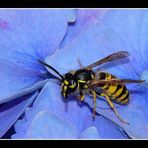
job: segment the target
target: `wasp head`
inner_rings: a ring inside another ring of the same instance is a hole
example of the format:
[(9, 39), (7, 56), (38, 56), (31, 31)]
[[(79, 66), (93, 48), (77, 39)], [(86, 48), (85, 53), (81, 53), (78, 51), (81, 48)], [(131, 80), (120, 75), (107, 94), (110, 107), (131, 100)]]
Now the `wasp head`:
[(38, 59), (38, 62), (43, 65), (45, 66), (57, 74), (59, 77), (54, 76), (56, 77), (56, 79), (60, 80), (60, 81), (62, 84), (62, 89), (61, 94), (65, 97), (63, 98), (67, 98), (69, 94), (74, 93), (77, 88), (78, 84), (74, 74), (71, 72), (65, 74), (64, 76), (60, 74), (57, 70), (43, 61)]
[(77, 86), (77, 81), (75, 77), (72, 73), (67, 73), (64, 75), (64, 79), (62, 81), (62, 89), (61, 93), (64, 97), (65, 99), (69, 96), (67, 95), (74, 93), (76, 91), (78, 84)]

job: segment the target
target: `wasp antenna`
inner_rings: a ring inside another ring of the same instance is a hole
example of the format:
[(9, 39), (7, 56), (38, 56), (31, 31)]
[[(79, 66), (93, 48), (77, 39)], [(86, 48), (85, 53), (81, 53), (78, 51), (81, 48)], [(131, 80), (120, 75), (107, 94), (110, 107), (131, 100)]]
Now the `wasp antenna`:
[(129, 56), (130, 55), (128, 51), (123, 51), (125, 56)]
[(111, 56), (115, 56), (115, 55), (119, 58), (124, 58), (129, 56), (130, 55), (128, 51), (120, 51), (118, 52), (117, 52), (111, 55)]
[(61, 79), (64, 79), (64, 77), (55, 69), (51, 66), (44, 62), (39, 59), (38, 58), (38, 62), (43, 65), (47, 67), (53, 71), (60, 76)]

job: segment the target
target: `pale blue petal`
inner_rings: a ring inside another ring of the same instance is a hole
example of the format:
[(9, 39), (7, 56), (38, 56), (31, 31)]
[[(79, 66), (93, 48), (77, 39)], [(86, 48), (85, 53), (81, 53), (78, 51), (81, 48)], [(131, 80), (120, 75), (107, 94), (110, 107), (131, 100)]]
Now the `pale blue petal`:
[[(97, 128), (99, 130), (101, 137), (99, 138), (103, 138), (104, 134), (108, 135), (105, 137), (114, 138), (112, 137), (121, 138), (126, 138), (120, 131), (117, 127), (112, 124), (107, 119), (101, 120), (103, 119), (99, 117), (101, 116), (96, 116), (96, 120), (94, 121), (92, 117), (92, 113), (88, 107), (83, 103), (79, 102), (72, 97), (68, 102), (65, 102), (62, 97), (60, 93), (60, 87), (56, 84), (52, 82), (47, 83), (40, 93), (38, 97), (35, 101), (33, 107), (25, 111), (25, 116), (23, 119), (16, 122), (15, 127), (16, 134), (12, 137), (15, 138), (25, 138), (27, 133), (31, 127), (33, 128), (32, 124), (39, 112), (46, 110), (55, 115), (59, 118), (68, 123), (77, 129), (78, 133), (77, 137), (74, 138), (79, 138), (80, 134), (86, 129), (90, 126), (98, 125)], [(45, 135), (46, 135), (50, 136), (47, 138), (52, 138), (48, 130), (45, 131), (48, 133), (42, 133), (42, 131), (40, 131), (40, 126), (36, 126), (36, 131), (35, 129), (34, 134), (35, 138), (38, 134), (38, 132), (40, 132)], [(98, 126), (102, 124), (107, 130), (105, 131), (101, 130), (102, 126)], [(114, 135), (110, 134), (113, 129), (114, 131)], [(109, 129), (112, 129), (111, 132)], [(58, 130), (57, 133), (57, 137), (58, 135)], [(59, 136), (59, 138), (63, 138), (61, 137)]]
[(26, 134), (26, 137), (24, 138), (33, 138), (48, 139), (52, 138), (53, 139), (67, 139), (76, 138), (78, 134), (78, 132), (76, 128), (72, 125), (71, 124), (66, 122), (53, 114), (48, 111), (42, 111), (38, 113), (33, 120)]
[(99, 139), (100, 138), (98, 130), (94, 127), (90, 127), (86, 129), (81, 133), (80, 138), (81, 139)]
[[(99, 134), (99, 139), (126, 139), (128, 138), (127, 135), (125, 135), (122, 131), (122, 129), (118, 127), (111, 121), (105, 118), (100, 115), (96, 115), (98, 116), (95, 119), (95, 123), (92, 119), (92, 117), (87, 118), (87, 120), (85, 120), (84, 127), (85, 128), (87, 129), (88, 128), (92, 126), (96, 128)], [(93, 98), (89, 98), (90, 99), (89, 101), (93, 100), (91, 99)]]
[(0, 137), (2, 137), (6, 132), (16, 121), (22, 114), (29, 105), (33, 103), (33, 102), (37, 96), (38, 92), (36, 92), (31, 95), (26, 96), (21, 98), (16, 99), (5, 104), (1, 105), (0, 110)]

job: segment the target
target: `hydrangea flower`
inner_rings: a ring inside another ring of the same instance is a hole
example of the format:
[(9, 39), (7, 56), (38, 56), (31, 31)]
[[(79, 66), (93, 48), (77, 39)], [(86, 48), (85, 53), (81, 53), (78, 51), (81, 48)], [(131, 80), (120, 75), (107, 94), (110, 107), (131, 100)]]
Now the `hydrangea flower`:
[[(0, 64), (1, 70), (0, 77), (2, 81), (0, 82), (1, 90), (0, 96), (1, 110), (0, 114), (1, 118), (1, 123), (0, 136), (2, 136), (14, 123), (21, 113), (25, 109), (24, 106), (31, 104), (29, 96), (24, 95), (31, 95), (32, 92), (36, 93), (48, 80), (46, 80), (47, 74), (42, 70), (44, 69), (37, 61), (37, 59), (44, 59), (44, 57), (53, 53), (59, 45), (63, 39), (67, 31), (68, 23), (75, 21), (75, 13), (71, 10), (63, 10), (62, 13), (58, 10), (7, 10), (0, 10), (0, 32), (1, 36), (0, 47)], [(1, 104), (12, 100), (16, 98), (17, 100), (8, 104), (10, 105)], [(24, 96), (27, 99), (25, 103), (20, 97)], [(20, 108), (24, 108), (22, 111), (17, 109), (17, 104)], [(35, 98), (34, 94), (31, 96)]]
[[(87, 139), (91, 138), (95, 139), (106, 138), (121, 138), (125, 139), (129, 136), (133, 138), (148, 138), (147, 121), (147, 84), (141, 85), (132, 84), (127, 86), (131, 93), (131, 99), (128, 106), (121, 106), (115, 104), (120, 114), (131, 125), (126, 125), (120, 122), (106, 103), (101, 99), (97, 99), (97, 112), (96, 119), (92, 121), (92, 113), (93, 99), (87, 95), (84, 102), (78, 102), (75, 96), (71, 96), (66, 102), (60, 94), (60, 86), (50, 79), (51, 75), (49, 74), (50, 70), (45, 68), (37, 62), (37, 59), (42, 59), (63, 74), (71, 70), (79, 69), (78, 57), (83, 65), (86, 66), (114, 52), (121, 50), (127, 50), (130, 54), (129, 60), (124, 59), (99, 66), (99, 70), (107, 71), (121, 78), (147, 79), (147, 65), (148, 65), (146, 45), (147, 41), (147, 19), (148, 11), (128, 10), (100, 10), (28, 10), (30, 11), (22, 10), (16, 11), (8, 10), (0, 12), (1, 28), (0, 32), (1, 34), (0, 61), (2, 71), (0, 77), (5, 80), (0, 83), (4, 89), (0, 97), (0, 103), (9, 102), (1, 106), (3, 107), (0, 117), (3, 131), (0, 131), (1, 137), (16, 120), (15, 127), (16, 132), (11, 138), (61, 138), (59, 139), (68, 138), (83, 138)], [(24, 110), (24, 115), (21, 119), (17, 120)], [(5, 48), (5, 52), (1, 51)], [(5, 122), (7, 118), (9, 121)]]

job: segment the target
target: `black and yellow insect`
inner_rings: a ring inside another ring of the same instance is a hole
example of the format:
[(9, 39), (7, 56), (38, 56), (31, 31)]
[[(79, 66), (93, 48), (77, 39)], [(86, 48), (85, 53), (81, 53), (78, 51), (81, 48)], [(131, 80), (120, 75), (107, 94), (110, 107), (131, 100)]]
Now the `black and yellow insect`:
[(125, 105), (128, 104), (130, 96), (129, 92), (125, 85), (125, 83), (141, 83), (145, 81), (141, 80), (121, 79), (119, 79), (115, 76), (107, 72), (95, 72), (91, 69), (101, 64), (118, 59), (124, 58), (128, 56), (128, 52), (124, 51), (119, 51), (108, 56), (88, 66), (84, 67), (83, 67), (79, 61), (78, 61), (81, 67), (79, 70), (72, 71), (67, 73), (64, 75), (62, 75), (56, 70), (52, 67), (46, 63), (40, 60), (38, 60), (40, 63), (54, 71), (55, 73), (59, 75), (60, 78), (55, 77), (60, 80), (61, 86), (61, 93), (66, 99), (71, 94), (78, 94), (79, 96), (80, 101), (84, 101), (84, 95), (87, 94), (93, 96), (94, 103), (93, 112), (93, 117), (95, 117), (96, 107), (96, 100), (97, 96), (102, 96), (105, 98), (109, 105), (113, 110), (120, 121), (124, 123), (129, 124), (129, 123), (124, 121), (120, 116), (117, 111), (112, 101), (116, 102), (117, 103)]

